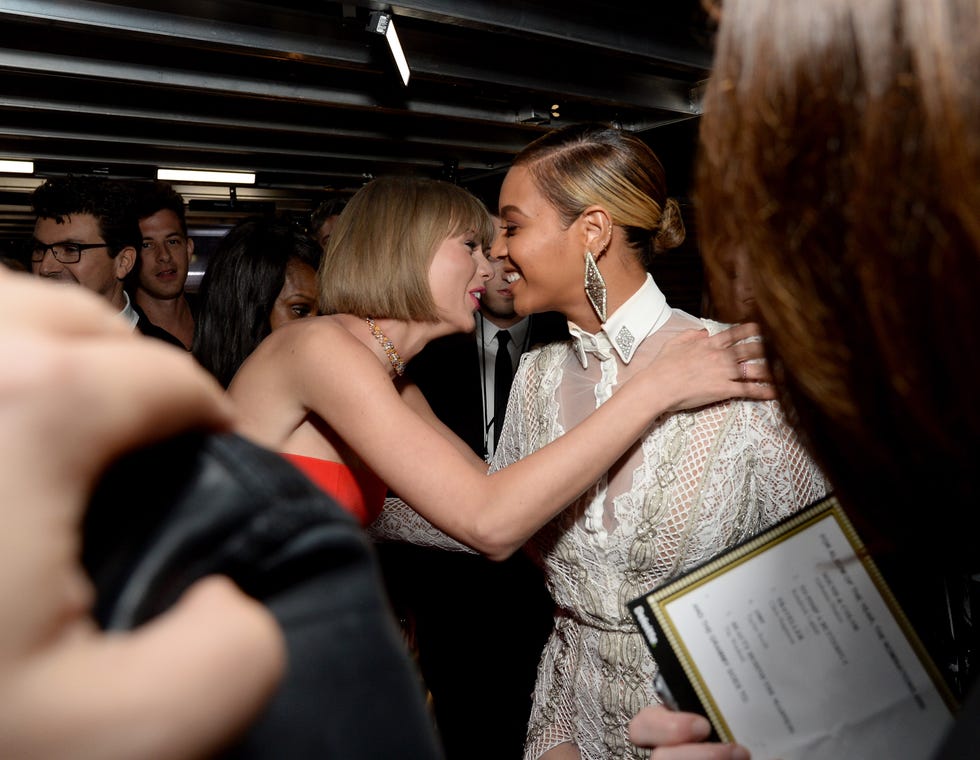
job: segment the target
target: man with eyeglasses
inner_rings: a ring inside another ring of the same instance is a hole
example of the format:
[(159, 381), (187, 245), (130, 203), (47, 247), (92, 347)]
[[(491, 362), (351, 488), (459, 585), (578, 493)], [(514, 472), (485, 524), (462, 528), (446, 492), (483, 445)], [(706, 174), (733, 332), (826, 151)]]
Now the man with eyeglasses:
[(167, 340), (168, 336), (150, 322), (131, 301), (124, 288), (124, 281), (134, 266), (142, 236), (132, 207), (129, 190), (117, 182), (102, 178), (69, 176), (48, 179), (33, 192), (32, 205), (36, 218), (32, 246), (32, 271), (40, 277), (54, 281), (78, 284), (104, 297), (132, 327), (147, 335)]

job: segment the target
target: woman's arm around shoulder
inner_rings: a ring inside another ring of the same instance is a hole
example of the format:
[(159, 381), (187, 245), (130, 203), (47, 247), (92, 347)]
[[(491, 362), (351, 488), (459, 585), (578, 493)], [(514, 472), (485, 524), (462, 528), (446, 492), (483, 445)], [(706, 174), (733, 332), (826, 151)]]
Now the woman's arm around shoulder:
[(299, 331), (289, 350), (276, 358), (287, 365), (293, 402), (317, 414), (397, 493), (437, 527), (493, 558), (507, 557), (604, 473), (663, 412), (759, 391), (744, 386), (739, 368), (740, 356), (755, 357), (762, 354), (757, 344), (733, 346), (748, 328), (736, 328), (737, 332), (709, 337), (697, 330), (666, 345), (656, 361), (625, 384), (603, 407), (564, 436), (529, 457), (488, 477), (480, 473), (469, 459), (400, 397), (385, 366), (366, 344), (338, 326), (325, 341), (312, 330)]

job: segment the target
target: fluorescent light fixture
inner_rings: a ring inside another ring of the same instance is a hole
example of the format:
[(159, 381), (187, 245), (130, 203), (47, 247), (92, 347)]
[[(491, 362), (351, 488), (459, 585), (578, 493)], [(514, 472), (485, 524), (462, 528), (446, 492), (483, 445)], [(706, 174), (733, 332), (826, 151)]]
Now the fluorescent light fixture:
[(12, 160), (0, 159), (0, 172), (5, 173), (11, 173), (34, 174), (34, 161)]
[(410, 78), (410, 70), (396, 31), (391, 14), (383, 12), (371, 12), (367, 30), (374, 33), (384, 35), (404, 85), (407, 86)]
[(255, 183), (255, 173), (202, 170), (161, 169), (157, 170), (157, 179), (169, 181), (180, 181), (243, 185)]
[(409, 81), (410, 73), (409, 67), (394, 26), (393, 22), (389, 22), (385, 36), (386, 39), (404, 85), (407, 86)]

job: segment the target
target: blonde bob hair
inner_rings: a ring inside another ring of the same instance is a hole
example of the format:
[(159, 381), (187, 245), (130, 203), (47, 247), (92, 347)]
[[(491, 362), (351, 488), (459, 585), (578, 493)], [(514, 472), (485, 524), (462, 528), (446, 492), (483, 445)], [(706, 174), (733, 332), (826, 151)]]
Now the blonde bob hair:
[(431, 262), (437, 250), (446, 239), (469, 233), (484, 250), (488, 250), (493, 240), (494, 231), (492, 219), (483, 204), (467, 191), (444, 181), (408, 176), (389, 176), (373, 180), (354, 195), (337, 219), (318, 272), (319, 308), (322, 314), (349, 313), (357, 316), (435, 322), (439, 316), (431, 292), (428, 275)]

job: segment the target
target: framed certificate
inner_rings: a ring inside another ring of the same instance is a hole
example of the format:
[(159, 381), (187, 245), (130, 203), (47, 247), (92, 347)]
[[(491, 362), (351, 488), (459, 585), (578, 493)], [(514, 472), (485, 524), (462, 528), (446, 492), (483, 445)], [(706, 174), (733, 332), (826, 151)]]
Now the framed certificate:
[(630, 608), (660, 667), (660, 689), (667, 705), (707, 715), (718, 739), (746, 745), (755, 760), (870, 758), (927, 758), (952, 723), (953, 699), (836, 499), (830, 496), (711, 561), (631, 602)]

